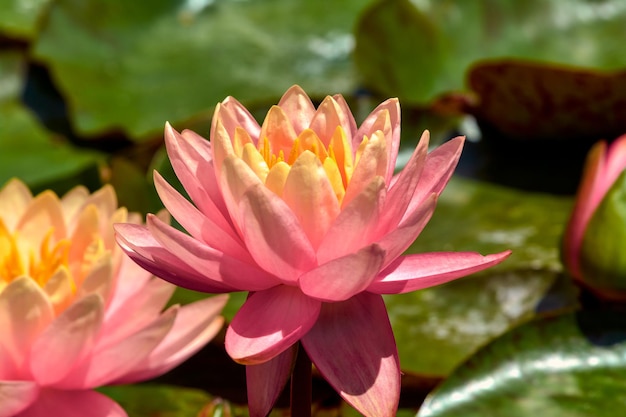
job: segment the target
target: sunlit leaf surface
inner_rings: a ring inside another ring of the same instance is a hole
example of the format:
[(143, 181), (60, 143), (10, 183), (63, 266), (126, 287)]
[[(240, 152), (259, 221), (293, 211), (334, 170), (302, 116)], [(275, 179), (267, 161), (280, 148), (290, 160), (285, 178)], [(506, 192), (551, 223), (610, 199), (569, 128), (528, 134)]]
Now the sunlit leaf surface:
[(294, 2), (290, 0), (250, 1), (221, 0), (216, 1), (157, 0), (149, 3), (120, 0), (57, 0), (34, 50), (35, 55), (49, 65), (59, 86), (67, 96), (74, 126), (81, 134), (90, 135), (120, 128), (135, 139), (160, 130), (166, 120), (175, 123), (197, 117), (209, 119), (214, 105), (230, 94), (246, 102), (278, 97), (292, 84), (299, 83), (312, 95), (351, 91), (355, 86), (350, 55), (353, 45), (352, 27), (364, 2), (358, 0), (336, 3), (329, 0), (309, 2)]
[(8, 37), (30, 39), (34, 38), (37, 34), (38, 26), (44, 18), (47, 9), (54, 0), (0, 0), (0, 10), (3, 10), (0, 14), (0, 33)]
[(452, 374), (426, 401), (418, 416), (425, 417), (463, 416), (470, 417), (486, 416), (501, 417), (552, 416), (557, 417), (617, 416), (626, 408), (626, 381), (623, 377), (626, 367), (626, 328), (622, 314), (606, 312), (601, 313), (583, 312), (529, 323), (508, 333), (482, 350)]
[[(533, 316), (544, 295), (557, 281), (561, 268), (558, 258), (558, 243), (571, 203), (569, 199), (516, 191), (454, 177), (440, 198), (435, 216), (408, 252), (445, 251), (476, 251), (485, 254), (510, 249), (514, 252), (505, 262), (485, 272), (441, 286), (407, 294), (387, 297), (387, 304), (397, 342), (403, 369), (420, 374), (445, 375), (485, 343)], [(559, 300), (546, 306), (547, 310), (565, 308), (575, 303), (571, 284), (565, 280), (555, 296)]]

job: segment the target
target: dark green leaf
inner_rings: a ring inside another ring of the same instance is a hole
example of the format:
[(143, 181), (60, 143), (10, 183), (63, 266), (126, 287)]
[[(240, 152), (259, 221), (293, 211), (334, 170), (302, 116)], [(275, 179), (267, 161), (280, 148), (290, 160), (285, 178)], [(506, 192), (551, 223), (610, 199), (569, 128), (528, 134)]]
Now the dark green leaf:
[(443, 53), (440, 43), (441, 37), (434, 24), (429, 17), (413, 6), (409, 0), (382, 0), (369, 7), (357, 24), (356, 35), (358, 41), (355, 51), (355, 61), (367, 85), (379, 91), (399, 95), (401, 99), (419, 101), (425, 97), (430, 97), (435, 93), (433, 89), (443, 63), (441, 62)]
[[(575, 291), (568, 280), (558, 279), (561, 268), (558, 251), (558, 242), (571, 205), (570, 199), (521, 192), (454, 177), (441, 197), (433, 218), (409, 251), (414, 253), (433, 251), (476, 251), (484, 254), (513, 249), (513, 254), (505, 262), (485, 272), (441, 286), (407, 294), (387, 297), (387, 305), (396, 337), (403, 369), (418, 374), (445, 375), (473, 353), (476, 349), (520, 323), (533, 317), (539, 303), (542, 310), (570, 308), (575, 304)], [(556, 290), (551, 299), (543, 302), (544, 295), (553, 285)]]
[[(410, 2), (403, 0), (383, 0), (362, 17), (358, 27), (356, 42), (357, 59), (368, 84), (378, 88), (386, 95), (395, 95), (420, 103), (428, 102), (441, 93), (464, 89), (464, 72), (476, 61), (489, 58), (520, 58), (602, 69), (614, 70), (626, 66), (626, 56), (623, 52), (622, 40), (626, 34), (626, 9), (620, 0), (591, 1), (587, 0), (558, 0), (549, 2), (534, 0), (519, 2), (504, 0), (463, 1), (459, 0), (427, 0)], [(386, 77), (394, 77), (395, 83), (386, 82)]]
[(626, 406), (626, 381), (623, 376), (626, 369), (626, 325), (621, 314), (583, 312), (528, 323), (508, 333), (483, 349), (457, 370), (427, 399), (418, 416), (424, 417), (465, 416), (515, 417), (540, 416), (560, 417), (617, 416)]
[(0, 0), (0, 10), (3, 10), (0, 14), (0, 32), (14, 38), (22, 38), (30, 40), (36, 36), (38, 30), (38, 26), (43, 18), (47, 9), (51, 4), (53, 0)]
[(51, 9), (49, 19), (34, 49), (35, 55), (48, 64), (59, 86), (67, 96), (74, 125), (80, 134), (91, 135), (120, 127), (135, 139), (161, 130), (166, 120), (175, 123), (198, 117), (208, 119), (215, 104), (230, 94), (246, 102), (278, 98), (291, 84), (300, 84), (312, 95), (351, 91), (355, 86), (350, 57), (353, 41), (351, 32), (357, 13), (365, 5), (359, 0), (338, 3), (327, 0), (308, 2), (281, 0), (243, 2), (232, 0), (190, 2), (181, 0), (158, 0), (147, 3), (122, 0), (58, 0)]
[(17, 53), (8, 52), (0, 54), (0, 78), (2, 85), (0, 92), (0, 160), (0, 185), (13, 177), (18, 177), (37, 190), (47, 186), (56, 185), (55, 189), (60, 192), (82, 181), (87, 184), (98, 185), (97, 163), (102, 159), (98, 153), (76, 149), (63, 142), (61, 138), (54, 137), (41, 126), (32, 113), (21, 104), (19, 97), (24, 81), (24, 57)]
[[(195, 389), (153, 384), (143, 384), (139, 385), (129, 385), (105, 387), (98, 390), (112, 398), (122, 406), (130, 417), (240, 417), (248, 415), (246, 408), (233, 406), (227, 402), (213, 397), (202, 391)], [(227, 409), (231, 414), (226, 414)]]

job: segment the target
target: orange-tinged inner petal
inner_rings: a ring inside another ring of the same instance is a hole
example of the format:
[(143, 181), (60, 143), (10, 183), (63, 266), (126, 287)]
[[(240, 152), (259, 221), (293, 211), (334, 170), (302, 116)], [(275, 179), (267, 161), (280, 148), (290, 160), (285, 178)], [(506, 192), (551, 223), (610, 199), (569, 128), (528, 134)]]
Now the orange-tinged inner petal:
[(54, 228), (49, 229), (40, 243), (31, 243), (21, 238), (18, 232), (11, 233), (0, 218), (0, 281), (5, 285), (22, 275), (28, 275), (43, 287), (59, 268), (68, 264), (68, 259), (70, 243), (66, 238), (52, 244), (52, 237), (54, 233)]
[(235, 154), (247, 164), (262, 182), (277, 195), (281, 196), (285, 180), (293, 164), (306, 151), (313, 153), (321, 162), (339, 203), (341, 203), (354, 169), (354, 163), (351, 146), (342, 127), (338, 125), (327, 147), (313, 129), (305, 129), (293, 140), (290, 148), (285, 148), (285, 138), (281, 137), (279, 146), (273, 138), (267, 136), (260, 138), (256, 148), (245, 131), (237, 129), (233, 139), (233, 147)]
[(0, 217), (0, 292), (12, 281), (22, 276), (27, 276), (33, 279), (48, 295), (57, 315), (66, 308), (77, 293), (85, 278), (110, 251), (106, 247), (103, 237), (98, 233), (87, 233), (86, 238), (90, 241), (78, 258), (73, 259), (71, 254), (72, 240), (66, 238), (54, 241), (55, 228), (51, 226), (40, 241), (26, 238), (19, 230), (10, 231)]
[(67, 265), (70, 245), (70, 242), (66, 239), (61, 240), (55, 244), (51, 246), (51, 240), (54, 230), (51, 228), (46, 235), (40, 246), (38, 258), (33, 252), (30, 257), (30, 262), (29, 275), (43, 287), (50, 277), (55, 273), (60, 266)]

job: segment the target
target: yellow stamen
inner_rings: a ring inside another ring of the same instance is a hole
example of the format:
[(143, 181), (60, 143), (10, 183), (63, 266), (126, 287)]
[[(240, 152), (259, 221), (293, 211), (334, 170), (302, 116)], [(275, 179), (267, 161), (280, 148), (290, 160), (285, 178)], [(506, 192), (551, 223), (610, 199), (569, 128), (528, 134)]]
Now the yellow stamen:
[(68, 260), (70, 245), (70, 241), (65, 239), (58, 242), (51, 248), (50, 243), (54, 230), (52, 227), (45, 236), (41, 244), (38, 258), (31, 252), (30, 260), (29, 275), (42, 286), (44, 285), (60, 266), (68, 264)]
[(67, 266), (70, 249), (70, 240), (64, 239), (52, 244), (54, 228), (50, 228), (41, 242), (38, 246), (20, 237), (18, 232), (10, 232), (0, 218), (0, 283), (2, 288), (20, 276), (26, 275), (30, 277), (43, 287), (59, 268)]
[(10, 282), (14, 279), (26, 273), (17, 244), (16, 234), (11, 235), (1, 218), (0, 220), (0, 279), (6, 283)]
[[(348, 142), (342, 127), (338, 126), (330, 142), (327, 146), (321, 141), (316, 133), (310, 129), (303, 130), (298, 137), (294, 138), (290, 149), (273, 149), (271, 138), (264, 137), (258, 141), (257, 149), (260, 159), (253, 158), (246, 154), (248, 144), (244, 145), (241, 157), (253, 170), (261, 180), (265, 182), (267, 177), (267, 171), (263, 170), (262, 175), (258, 168), (259, 160), (264, 160), (271, 173), (273, 167), (280, 163), (286, 163), (291, 167), (303, 152), (308, 151), (316, 155), (324, 167), (338, 199), (340, 203), (353, 173), (354, 166), (351, 146)], [(289, 171), (281, 167), (280, 175), (271, 175), (273, 182), (270, 188), (277, 193), (282, 190), (283, 176)], [(362, 144), (361, 149), (366, 145)], [(241, 143), (241, 139), (236, 139)]]

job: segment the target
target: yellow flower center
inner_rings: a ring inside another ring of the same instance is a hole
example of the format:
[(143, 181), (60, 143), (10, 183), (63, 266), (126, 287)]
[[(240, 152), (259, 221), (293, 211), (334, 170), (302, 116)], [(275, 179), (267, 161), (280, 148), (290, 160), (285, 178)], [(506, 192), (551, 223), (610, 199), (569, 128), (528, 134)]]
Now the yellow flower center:
[(16, 278), (25, 275), (29, 276), (43, 287), (54, 273), (62, 266), (67, 266), (70, 246), (69, 240), (64, 239), (55, 243), (51, 242), (54, 229), (50, 228), (38, 248), (33, 246), (31, 242), (26, 242), (17, 232), (11, 233), (0, 218), (0, 290)]
[(237, 128), (233, 140), (233, 148), (236, 154), (249, 165), (258, 177), (276, 194), (281, 195), (285, 181), (291, 167), (304, 152), (310, 152), (317, 156), (323, 167), (340, 204), (350, 181), (355, 166), (367, 141), (366, 137), (357, 150), (355, 158), (353, 158), (351, 145), (348, 141), (342, 127), (338, 126), (328, 144), (324, 144), (312, 129), (306, 129), (288, 145), (282, 147), (271, 138), (265, 137), (259, 140), (258, 145), (254, 145), (247, 132), (242, 128)]

